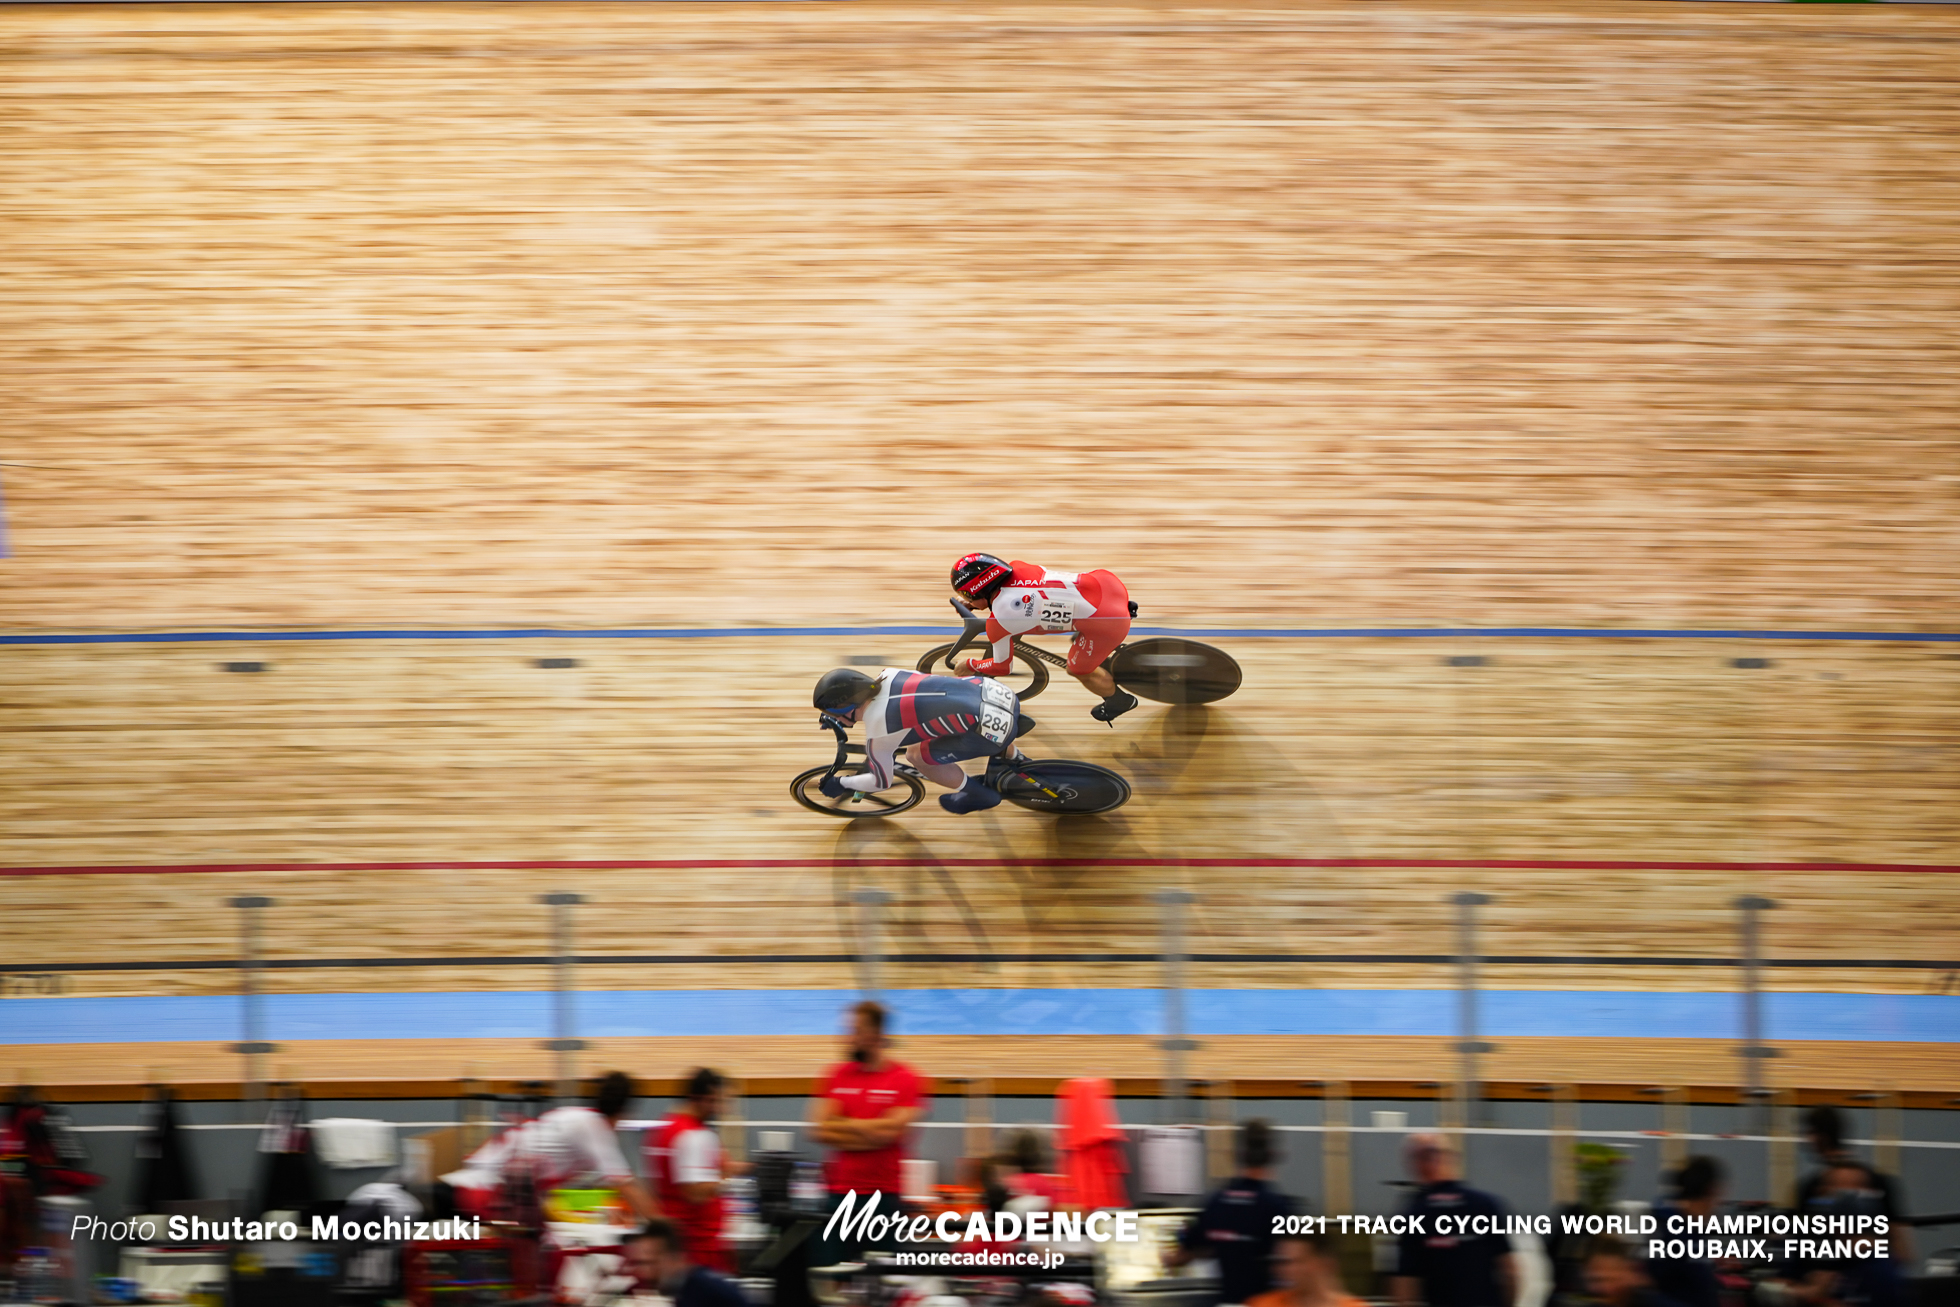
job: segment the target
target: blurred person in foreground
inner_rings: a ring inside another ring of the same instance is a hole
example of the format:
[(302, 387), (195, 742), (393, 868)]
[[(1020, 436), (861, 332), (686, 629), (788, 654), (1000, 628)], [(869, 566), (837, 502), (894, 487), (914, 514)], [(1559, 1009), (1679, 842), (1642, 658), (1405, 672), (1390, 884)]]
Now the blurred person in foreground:
[(634, 1095), (633, 1082), (624, 1072), (612, 1071), (600, 1081), (589, 1106), (567, 1105), (554, 1108), (490, 1141), (468, 1157), (461, 1168), (440, 1178), (453, 1192), (453, 1202), (437, 1204), (467, 1215), (489, 1218), (513, 1208), (527, 1212), (550, 1190), (595, 1182), (617, 1191), (632, 1214), (643, 1221), (659, 1215), (658, 1205), (634, 1174), (614, 1130)]
[(1406, 1215), (1423, 1217), (1419, 1227), (1432, 1233), (1400, 1235), (1397, 1269), (1393, 1283), (1394, 1299), (1399, 1307), (1510, 1307), (1517, 1297), (1518, 1271), (1507, 1236), (1498, 1234), (1433, 1234), (1438, 1216), (1463, 1217), (1486, 1216), (1502, 1223), (1507, 1212), (1498, 1198), (1463, 1184), (1458, 1177), (1455, 1155), (1440, 1135), (1423, 1133), (1410, 1136), (1405, 1146), (1406, 1162), (1418, 1186), (1405, 1209)]
[[(833, 1066), (817, 1089), (811, 1107), (811, 1138), (831, 1151), (824, 1170), (832, 1210), (851, 1192), (858, 1194), (857, 1212), (875, 1192), (883, 1195), (878, 1211), (895, 1212), (903, 1191), (903, 1162), (909, 1129), (925, 1110), (926, 1096), (919, 1076), (908, 1066), (887, 1056), (889, 1012), (882, 1004), (866, 999), (849, 1008), (850, 1020), (845, 1046), (846, 1060)], [(854, 1259), (859, 1247), (826, 1240), (818, 1266)]]
[[(1904, 1307), (1909, 1295), (1896, 1252), (1892, 1258), (1850, 1258), (1800, 1261), (1786, 1269), (1795, 1301), (1820, 1307)], [(1854, 1158), (1844, 1155), (1817, 1174), (1806, 1187), (1811, 1195), (1801, 1210), (1809, 1214), (1836, 1217), (1874, 1218), (1883, 1215), (1884, 1193), (1880, 1190), (1878, 1174)], [(1894, 1225), (1893, 1232), (1904, 1229)]]
[(729, 1275), (737, 1270), (724, 1233), (726, 1214), (721, 1188), (724, 1171), (722, 1147), (715, 1125), (724, 1107), (725, 1080), (717, 1071), (703, 1067), (692, 1072), (684, 1085), (685, 1103), (673, 1110), (660, 1125), (648, 1133), (644, 1149), (646, 1171), (655, 1195), (682, 1238), (688, 1259), (696, 1265)]
[(1626, 1243), (1617, 1236), (1602, 1235), (1595, 1238), (1584, 1266), (1584, 1277), (1588, 1293), (1604, 1307), (1683, 1307), (1679, 1303), (1659, 1292), (1652, 1283), (1645, 1268)]
[(1362, 1301), (1346, 1292), (1341, 1279), (1339, 1264), (1328, 1235), (1315, 1232), (1280, 1235), (1274, 1240), (1272, 1270), (1278, 1287), (1248, 1299), (1247, 1307), (1363, 1307)]
[[(1653, 1214), (1660, 1223), (1658, 1238), (1669, 1238), (1668, 1218), (1677, 1215), (1704, 1218), (1713, 1215), (1720, 1201), (1725, 1178), (1721, 1165), (1712, 1157), (1700, 1155), (1690, 1157), (1673, 1175), (1671, 1195), (1656, 1205)], [(1705, 1258), (1649, 1258), (1645, 1270), (1655, 1290), (1685, 1307), (1720, 1307), (1723, 1290), (1715, 1263)]]
[[(1898, 1180), (1860, 1161), (1846, 1143), (1844, 1117), (1835, 1106), (1821, 1105), (1808, 1109), (1803, 1118), (1803, 1135), (1810, 1152), (1816, 1157), (1821, 1167), (1804, 1178), (1797, 1191), (1796, 1206), (1799, 1211), (1810, 1209), (1828, 1194), (1847, 1192), (1845, 1185), (1833, 1181), (1834, 1172), (1840, 1182), (1848, 1179), (1847, 1166), (1865, 1177), (1859, 1188), (1866, 1195), (1873, 1214), (1887, 1216), (1893, 1259), (1904, 1263), (1912, 1260), (1911, 1227), (1905, 1225), (1905, 1199)], [(1839, 1198), (1839, 1206), (1849, 1203), (1849, 1198)]]
[(1273, 1171), (1278, 1159), (1274, 1130), (1268, 1121), (1255, 1119), (1240, 1125), (1235, 1146), (1238, 1173), (1209, 1197), (1198, 1215), (1179, 1233), (1177, 1248), (1166, 1255), (1166, 1261), (1175, 1267), (1203, 1257), (1214, 1259), (1219, 1267), (1219, 1302), (1235, 1304), (1247, 1303), (1273, 1289), (1275, 1221), (1296, 1211), (1293, 1202), (1273, 1186)]
[(691, 1262), (679, 1227), (672, 1221), (656, 1218), (628, 1237), (624, 1250), (627, 1271), (634, 1279), (638, 1296), (662, 1295), (675, 1307), (749, 1307), (740, 1287), (725, 1275)]
[(1053, 1210), (1073, 1202), (1071, 1188), (1066, 1177), (1050, 1171), (1047, 1149), (1039, 1135), (1030, 1129), (1015, 1133), (999, 1157), (1000, 1183), (1005, 1202), (1013, 1203), (1016, 1210)]

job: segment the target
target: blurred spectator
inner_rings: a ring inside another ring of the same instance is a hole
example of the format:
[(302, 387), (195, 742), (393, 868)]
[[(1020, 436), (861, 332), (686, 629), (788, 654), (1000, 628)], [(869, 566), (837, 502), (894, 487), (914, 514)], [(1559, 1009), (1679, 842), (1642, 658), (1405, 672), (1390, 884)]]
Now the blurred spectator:
[(671, 1112), (663, 1123), (648, 1133), (644, 1149), (647, 1177), (662, 1208), (678, 1230), (690, 1262), (724, 1274), (733, 1274), (736, 1268), (724, 1234), (726, 1215), (721, 1190), (723, 1155), (715, 1124), (723, 1108), (725, 1081), (717, 1071), (703, 1067), (692, 1072), (684, 1087), (685, 1103)]
[(1272, 1290), (1275, 1221), (1295, 1212), (1292, 1201), (1272, 1186), (1273, 1169), (1279, 1157), (1271, 1123), (1255, 1119), (1240, 1125), (1236, 1142), (1238, 1173), (1209, 1197), (1197, 1217), (1179, 1234), (1178, 1248), (1166, 1256), (1169, 1264), (1180, 1265), (1198, 1258), (1214, 1258), (1219, 1266), (1221, 1303), (1245, 1303)]
[(1317, 1232), (1280, 1235), (1274, 1242), (1273, 1273), (1278, 1287), (1249, 1299), (1246, 1307), (1364, 1307), (1361, 1300), (1346, 1293), (1341, 1278), (1339, 1265), (1328, 1236)]
[(1127, 1203), (1125, 1180), (1128, 1164), (1125, 1155), (1125, 1133), (1113, 1107), (1111, 1080), (1100, 1077), (1075, 1077), (1057, 1088), (1056, 1119), (1058, 1130), (1058, 1145), (1065, 1155), (1065, 1169), (1074, 1201), (1085, 1210), (1125, 1207)]
[(103, 1177), (88, 1170), (89, 1158), (62, 1109), (44, 1103), (32, 1087), (23, 1085), (16, 1088), (0, 1131), (7, 1137), (6, 1152), (20, 1159), (21, 1174), (37, 1196), (63, 1196), (83, 1194), (100, 1186)]
[[(1723, 1169), (1713, 1157), (1693, 1156), (1674, 1174), (1671, 1197), (1657, 1204), (1654, 1211), (1663, 1238), (1668, 1234), (1667, 1219), (1674, 1214), (1707, 1218), (1719, 1204), (1724, 1181)], [(1645, 1270), (1656, 1291), (1686, 1307), (1721, 1307), (1721, 1282), (1713, 1261), (1694, 1258), (1662, 1259), (1648, 1259)]]
[(197, 1199), (198, 1190), (188, 1148), (186, 1147), (174, 1093), (168, 1086), (157, 1085), (141, 1110), (141, 1130), (135, 1150), (137, 1168), (132, 1193), (133, 1211), (146, 1214), (164, 1212), (166, 1203)]
[(1678, 1303), (1658, 1292), (1648, 1278), (1645, 1269), (1627, 1245), (1616, 1236), (1604, 1235), (1595, 1239), (1585, 1265), (1585, 1278), (1588, 1292), (1605, 1307), (1682, 1307)]
[[(632, 1080), (617, 1070), (601, 1079), (591, 1106), (563, 1105), (501, 1135), (473, 1153), (459, 1170), (440, 1178), (454, 1190), (453, 1207), (462, 1214), (488, 1217), (513, 1207), (530, 1210), (544, 1193), (593, 1179), (616, 1189), (634, 1214), (644, 1220), (659, 1214), (656, 1204), (634, 1175), (614, 1131), (633, 1095)], [(529, 1196), (511, 1194), (512, 1189), (532, 1190)]]
[[(1796, 1300), (1824, 1307), (1903, 1307), (1908, 1295), (1897, 1258), (1847, 1258), (1806, 1263), (1791, 1269), (1797, 1272)], [(1811, 1178), (1811, 1196), (1804, 1207), (1809, 1212), (1834, 1216), (1867, 1217), (1881, 1216), (1883, 1199), (1874, 1171), (1854, 1159), (1844, 1155)]]
[[(895, 1211), (902, 1192), (902, 1165), (909, 1128), (923, 1114), (926, 1098), (920, 1079), (910, 1067), (887, 1056), (887, 1009), (868, 999), (853, 1006), (846, 1044), (847, 1059), (832, 1068), (816, 1091), (811, 1113), (813, 1139), (831, 1150), (825, 1170), (832, 1208), (848, 1193), (857, 1192), (860, 1204), (876, 1192), (885, 1195), (880, 1211)], [(857, 1248), (832, 1244), (821, 1255), (831, 1262), (855, 1259)]]
[(1066, 1178), (1050, 1171), (1047, 1150), (1040, 1136), (1032, 1130), (1021, 1130), (1012, 1137), (1000, 1157), (1001, 1183), (1006, 1199), (1033, 1210), (1051, 1210), (1065, 1206), (1073, 1200)]
[(729, 1277), (690, 1262), (680, 1230), (674, 1222), (656, 1217), (628, 1238), (625, 1249), (627, 1268), (641, 1294), (663, 1296), (675, 1307), (749, 1307), (740, 1287)]
[(1820, 1169), (1805, 1177), (1798, 1189), (1796, 1205), (1800, 1211), (1811, 1206), (1824, 1194), (1832, 1169), (1845, 1165), (1855, 1168), (1867, 1177), (1864, 1187), (1870, 1194), (1876, 1213), (1889, 1217), (1891, 1245), (1895, 1260), (1911, 1261), (1910, 1227), (1906, 1226), (1904, 1196), (1897, 1180), (1859, 1161), (1846, 1143), (1843, 1116), (1834, 1106), (1820, 1105), (1807, 1110), (1804, 1117), (1803, 1133), (1809, 1149), (1820, 1163)]
[(1432, 1233), (1401, 1235), (1394, 1293), (1398, 1307), (1512, 1307), (1517, 1295), (1517, 1268), (1506, 1235), (1434, 1234), (1437, 1216), (1463, 1217), (1486, 1216), (1502, 1221), (1506, 1214), (1502, 1203), (1493, 1196), (1464, 1185), (1457, 1177), (1455, 1156), (1439, 1135), (1417, 1134), (1409, 1137), (1405, 1149), (1407, 1162), (1418, 1187), (1405, 1210), (1407, 1214), (1424, 1218), (1420, 1227)]

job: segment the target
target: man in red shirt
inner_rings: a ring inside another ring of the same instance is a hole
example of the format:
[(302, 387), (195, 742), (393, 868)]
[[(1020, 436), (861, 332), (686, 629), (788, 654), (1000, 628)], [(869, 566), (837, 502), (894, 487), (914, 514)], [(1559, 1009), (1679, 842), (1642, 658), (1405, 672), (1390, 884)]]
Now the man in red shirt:
[(736, 1268), (724, 1235), (725, 1210), (720, 1187), (723, 1169), (720, 1142), (714, 1127), (723, 1105), (724, 1077), (710, 1068), (694, 1070), (685, 1085), (686, 1104), (675, 1109), (647, 1138), (645, 1146), (646, 1171), (662, 1208), (676, 1227), (687, 1262), (733, 1276)]
[[(927, 1097), (915, 1071), (886, 1055), (888, 1012), (880, 1003), (868, 1000), (853, 1005), (846, 1048), (848, 1060), (833, 1066), (817, 1090), (811, 1108), (812, 1138), (832, 1151), (826, 1165), (826, 1180), (833, 1207), (847, 1193), (856, 1191), (861, 1205), (875, 1191), (884, 1194), (879, 1211), (896, 1211), (902, 1190), (902, 1162), (908, 1130), (924, 1111)], [(837, 1247), (836, 1260), (847, 1260), (855, 1250)]]

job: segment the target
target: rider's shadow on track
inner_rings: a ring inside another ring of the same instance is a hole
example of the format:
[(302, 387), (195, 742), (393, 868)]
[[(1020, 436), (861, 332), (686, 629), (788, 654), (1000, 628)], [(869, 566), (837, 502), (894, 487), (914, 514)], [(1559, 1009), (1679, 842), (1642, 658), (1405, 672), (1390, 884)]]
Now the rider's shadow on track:
[(1138, 851), (1151, 857), (1232, 856), (1344, 857), (1353, 855), (1341, 826), (1307, 775), (1234, 711), (1221, 705), (1171, 706), (1113, 751), (1108, 763), (1128, 777), (1137, 795), (1129, 812), (1151, 812), (1156, 822)]
[[(922, 871), (938, 883), (963, 924), (973, 952), (983, 955), (979, 965), (992, 970), (994, 947), (984, 925), (953, 874), (921, 840), (892, 821), (855, 821), (844, 824), (834, 847), (833, 904), (841, 940), (855, 939), (857, 907), (850, 897), (856, 889), (885, 888), (892, 896), (881, 921), (896, 952), (935, 952), (920, 890)], [(873, 859), (905, 860), (906, 866), (889, 868), (850, 866), (849, 861)]]

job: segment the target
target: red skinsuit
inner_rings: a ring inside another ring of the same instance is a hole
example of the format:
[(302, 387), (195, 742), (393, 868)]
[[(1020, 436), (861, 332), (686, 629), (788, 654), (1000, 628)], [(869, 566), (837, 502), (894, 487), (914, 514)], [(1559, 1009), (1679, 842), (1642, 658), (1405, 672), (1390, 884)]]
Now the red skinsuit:
[(1073, 632), (1066, 669), (1078, 677), (1096, 669), (1128, 635), (1131, 623), (1127, 589), (1112, 572), (1096, 570), (1078, 574), (1048, 570), (1033, 564), (1014, 560), (1010, 578), (994, 598), (985, 629), (992, 648), (990, 658), (967, 660), (967, 670), (972, 674), (998, 677), (1011, 671), (1013, 663), (1012, 636), (1028, 634)]

